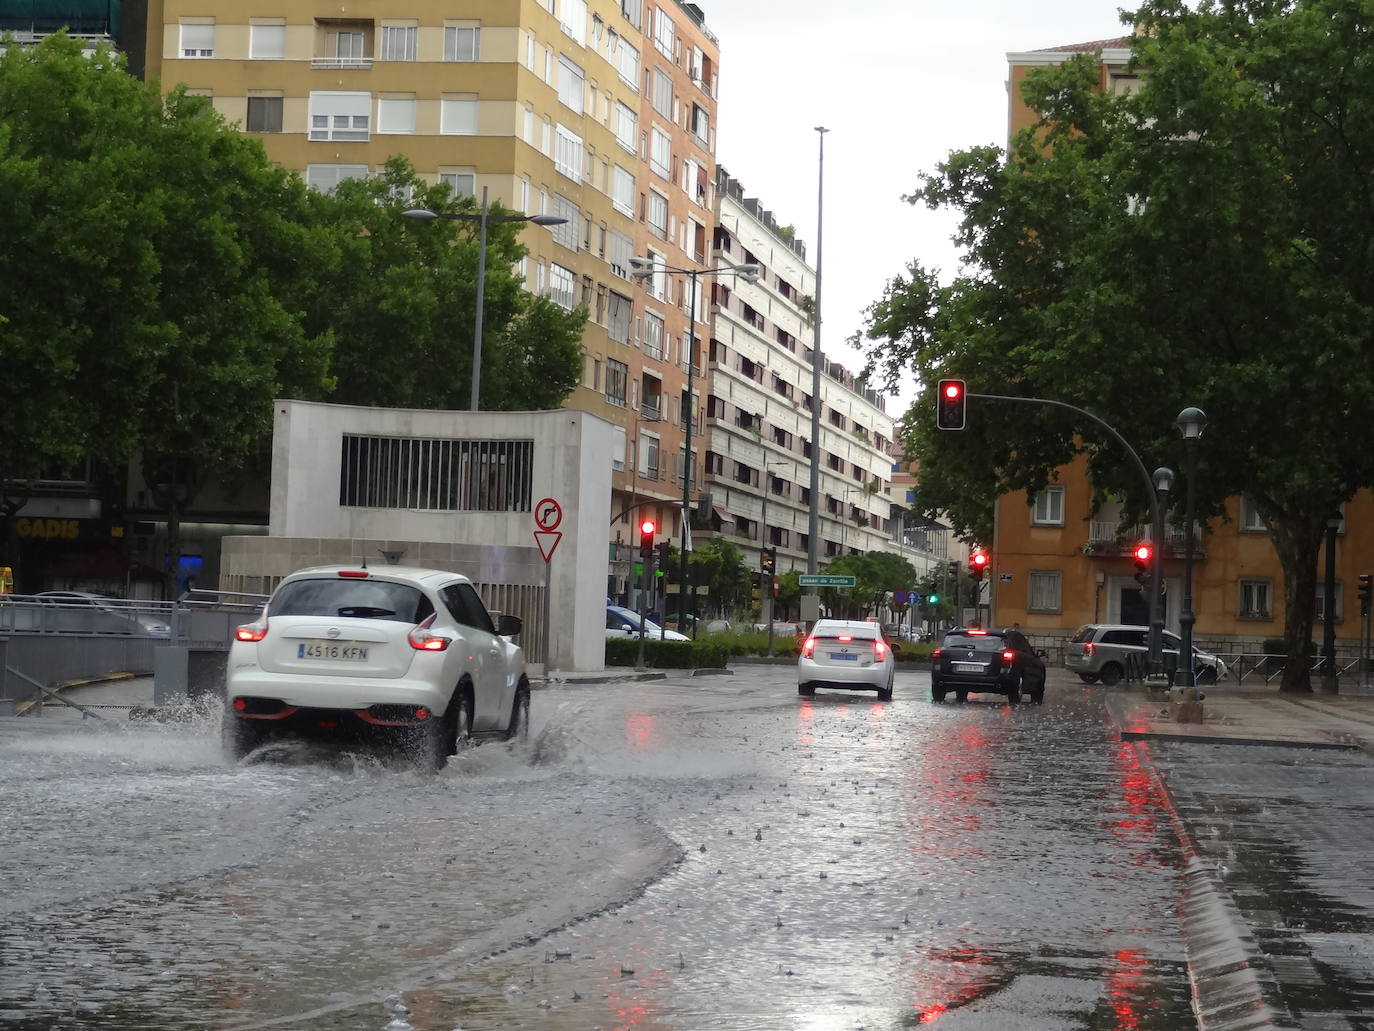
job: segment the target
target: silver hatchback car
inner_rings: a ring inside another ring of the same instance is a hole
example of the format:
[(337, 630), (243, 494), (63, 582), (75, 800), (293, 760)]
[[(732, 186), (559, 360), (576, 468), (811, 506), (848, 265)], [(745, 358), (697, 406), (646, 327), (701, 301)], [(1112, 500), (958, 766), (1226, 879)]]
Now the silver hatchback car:
[[(1148, 628), (1137, 625), (1103, 624), (1086, 624), (1077, 630), (1065, 649), (1065, 668), (1087, 683), (1102, 683), (1109, 686), (1118, 683), (1126, 673), (1128, 661), (1135, 660), (1143, 663), (1147, 654)], [(1221, 658), (1193, 647), (1194, 669), (1198, 683), (1214, 683), (1227, 676), (1227, 667)], [(1162, 641), (1166, 668), (1176, 667), (1182, 643), (1177, 635), (1165, 629)]]

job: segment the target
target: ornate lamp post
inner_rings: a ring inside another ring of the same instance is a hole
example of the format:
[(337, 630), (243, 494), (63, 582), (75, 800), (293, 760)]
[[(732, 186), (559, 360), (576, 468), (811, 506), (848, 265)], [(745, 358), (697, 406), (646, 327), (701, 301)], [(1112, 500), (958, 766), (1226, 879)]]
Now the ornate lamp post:
[(480, 379), (481, 375), (487, 230), (488, 222), (525, 222), (545, 226), (565, 224), (568, 220), (562, 217), (543, 215), (505, 214), (491, 215), (488, 208), (488, 188), (483, 186), (480, 213), (436, 212), (425, 209), (411, 209), (402, 213), (404, 217), (429, 222), (439, 219), (477, 222), (480, 226), (480, 235), (476, 289), (475, 320), (470, 410), (476, 412), (480, 410)]
[(1207, 425), (1206, 413), (1196, 407), (1189, 407), (1181, 411), (1175, 422), (1183, 437), (1187, 461), (1187, 481), (1185, 519), (1185, 564), (1184, 591), (1180, 618), (1181, 644), (1179, 661), (1184, 671), (1183, 687), (1196, 687), (1196, 675), (1193, 660), (1193, 631), (1195, 620), (1192, 604), (1193, 563), (1194, 559), (1194, 524), (1196, 461), (1196, 447)]
[(1336, 594), (1335, 589), (1336, 567), (1335, 551), (1337, 532), (1343, 520), (1342, 514), (1337, 511), (1328, 515), (1326, 522), (1325, 549), (1323, 657), (1321, 687), (1323, 693), (1335, 694), (1339, 692), (1335, 655), (1335, 644)]

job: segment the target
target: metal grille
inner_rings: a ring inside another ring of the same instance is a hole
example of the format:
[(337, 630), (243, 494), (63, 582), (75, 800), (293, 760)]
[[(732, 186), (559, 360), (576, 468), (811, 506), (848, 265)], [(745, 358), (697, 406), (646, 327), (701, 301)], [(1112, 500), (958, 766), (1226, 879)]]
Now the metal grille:
[(343, 435), (339, 499), (341, 506), (435, 511), (531, 512), (533, 440), (466, 440)]

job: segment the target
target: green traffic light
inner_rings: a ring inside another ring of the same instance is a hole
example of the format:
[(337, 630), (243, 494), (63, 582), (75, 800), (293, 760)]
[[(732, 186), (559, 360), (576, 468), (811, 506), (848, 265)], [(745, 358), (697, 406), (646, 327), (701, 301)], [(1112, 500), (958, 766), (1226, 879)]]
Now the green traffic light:
[(940, 596), (937, 594), (932, 594), (928, 596), (927, 600), (929, 604), (934, 605), (939, 604), (940, 600)]

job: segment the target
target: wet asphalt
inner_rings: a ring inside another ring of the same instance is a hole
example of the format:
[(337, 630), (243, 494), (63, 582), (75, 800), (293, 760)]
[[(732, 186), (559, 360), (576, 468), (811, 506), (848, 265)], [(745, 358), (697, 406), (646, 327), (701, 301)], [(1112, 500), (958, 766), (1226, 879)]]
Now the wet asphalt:
[[(1201, 853), (1225, 857), (1238, 903), (1259, 905), (1290, 886), (1260, 873), (1321, 855), (1320, 837), (1303, 852), (1253, 852), (1250, 839), (1288, 841), (1272, 827), (1276, 811), (1317, 824), (1322, 777), (1367, 791), (1368, 766), (1347, 753), (1259, 756), (1242, 768), (1228, 747), (1121, 743), (1105, 713), (1100, 689), (1053, 682), (1045, 705), (1009, 708), (995, 698), (933, 706), (924, 673), (901, 673), (893, 703), (837, 693), (799, 699), (790, 667), (744, 667), (729, 677), (555, 687), (536, 693), (531, 741), (473, 749), (433, 779), (396, 764), (315, 747), (280, 746), (239, 767), (221, 758), (212, 719), (112, 733), (0, 727), (0, 767), (9, 797), (0, 820), (7, 852), (0, 879), (0, 1024), (18, 1029), (87, 1028), (589, 1029), (594, 1028), (1186, 1028), (1196, 1026), (1179, 914), (1187, 849), (1172, 814), (1217, 833), (1194, 835)], [(1338, 905), (1323, 897), (1305, 923), (1277, 909), (1274, 942), (1319, 957), (1307, 1011), (1347, 1022), (1293, 1026), (1366, 1027), (1340, 1014), (1369, 1006), (1358, 976), (1339, 978), (1341, 951), (1368, 948), (1368, 898)], [(1233, 803), (1286, 761), (1296, 763), (1249, 816)], [(1286, 1015), (1294, 1005), (1277, 978), (1265, 988)], [(1291, 801), (1292, 786), (1306, 782), (1315, 794)]]

